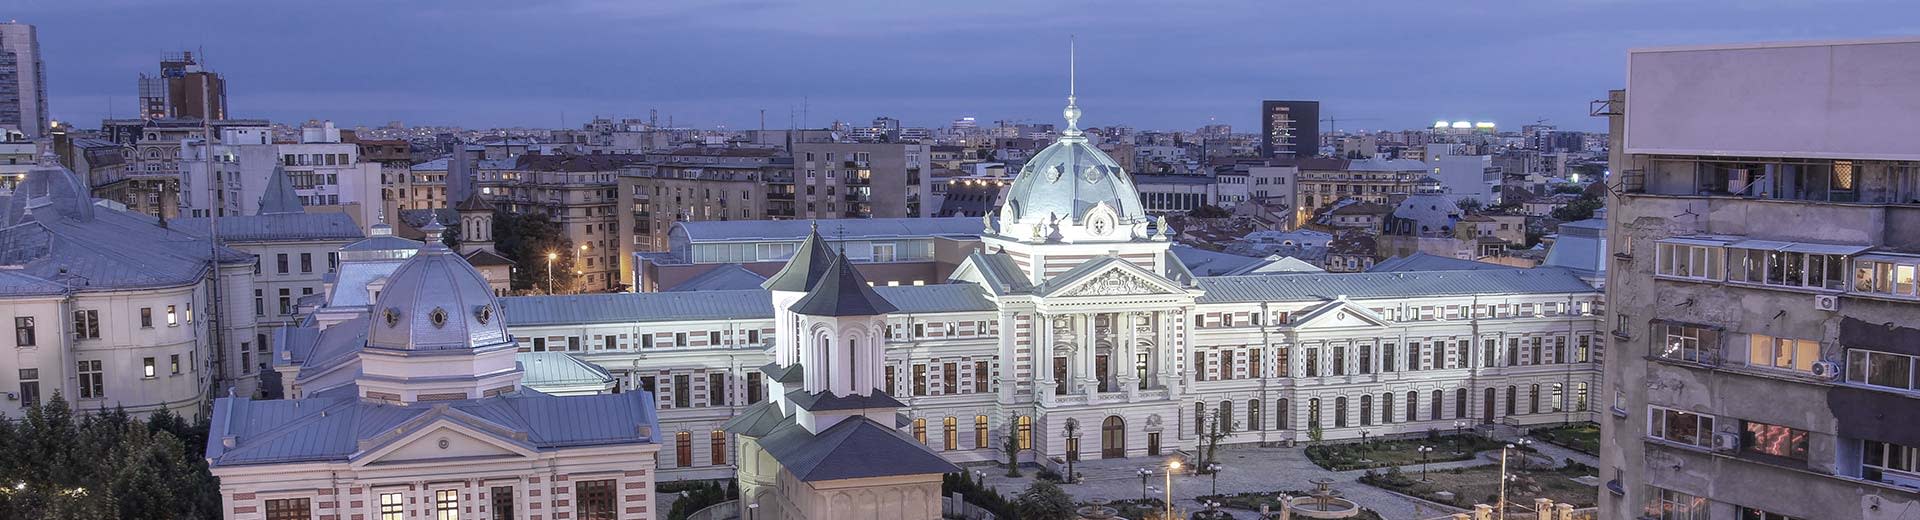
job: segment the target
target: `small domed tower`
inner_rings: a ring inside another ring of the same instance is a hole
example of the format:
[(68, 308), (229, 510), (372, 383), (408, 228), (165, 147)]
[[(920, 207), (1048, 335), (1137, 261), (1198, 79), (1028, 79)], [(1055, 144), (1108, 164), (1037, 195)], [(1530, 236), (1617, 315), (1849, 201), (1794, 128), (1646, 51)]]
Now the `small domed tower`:
[(516, 363), (517, 343), (507, 332), (501, 309), (483, 275), (439, 240), (446, 229), (436, 218), (422, 229), (429, 237), (417, 252), (393, 272), (372, 306), (366, 343), (361, 353), (361, 374), (356, 382), (362, 398), (406, 404), (427, 401), (445, 401), (489, 397), (518, 390), (522, 374)]

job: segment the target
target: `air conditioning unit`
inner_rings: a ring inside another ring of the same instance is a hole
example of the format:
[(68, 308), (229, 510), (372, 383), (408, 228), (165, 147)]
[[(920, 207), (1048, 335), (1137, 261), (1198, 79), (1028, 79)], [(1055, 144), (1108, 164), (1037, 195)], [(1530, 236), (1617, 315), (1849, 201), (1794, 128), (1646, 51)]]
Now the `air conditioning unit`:
[(1717, 451), (1724, 451), (1729, 452), (1738, 450), (1741, 438), (1739, 434), (1731, 432), (1716, 432), (1714, 435), (1713, 449)]
[(1841, 374), (1841, 367), (1837, 362), (1821, 360), (1813, 362), (1810, 368), (1812, 374), (1816, 377), (1830, 381), (1835, 381), (1839, 379)]
[(1837, 295), (1816, 295), (1815, 302), (1815, 309), (1821, 311), (1838, 312), (1839, 300)]

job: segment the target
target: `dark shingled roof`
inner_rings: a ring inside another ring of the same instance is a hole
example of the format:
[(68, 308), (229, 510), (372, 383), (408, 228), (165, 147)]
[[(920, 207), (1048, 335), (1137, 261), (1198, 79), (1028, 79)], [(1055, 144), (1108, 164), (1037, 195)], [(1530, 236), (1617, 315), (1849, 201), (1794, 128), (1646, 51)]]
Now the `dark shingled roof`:
[(852, 395), (838, 396), (828, 392), (811, 393), (804, 390), (794, 390), (786, 394), (787, 399), (802, 409), (816, 412), (823, 411), (886, 408), (901, 408), (905, 405), (883, 392), (875, 392), (867, 396)]
[(775, 430), (762, 439), (760, 443), (782, 466), (800, 480), (809, 482), (891, 476), (941, 474), (961, 471), (958, 467), (897, 430), (864, 417), (851, 417), (815, 435), (804, 427), (791, 423)]
[(897, 307), (876, 292), (844, 256), (835, 256), (827, 269), (827, 278), (821, 280), (803, 297), (789, 308), (795, 313), (813, 316), (870, 316), (881, 315), (896, 311)]
[(796, 364), (782, 367), (774, 363), (770, 363), (759, 369), (764, 373), (773, 381), (784, 383), (798, 383), (802, 381), (803, 377), (803, 366)]
[(818, 233), (816, 226), (806, 237), (798, 247), (793, 256), (784, 267), (765, 282), (762, 287), (769, 290), (782, 291), (803, 292), (811, 290), (816, 282), (824, 276), (835, 255)]

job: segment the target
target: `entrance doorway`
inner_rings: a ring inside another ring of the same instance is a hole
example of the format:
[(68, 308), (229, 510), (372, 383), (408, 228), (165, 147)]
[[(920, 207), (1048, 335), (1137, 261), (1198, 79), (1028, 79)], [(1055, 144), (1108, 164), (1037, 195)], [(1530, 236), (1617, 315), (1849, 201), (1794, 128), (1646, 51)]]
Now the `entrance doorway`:
[(1104, 420), (1102, 428), (1102, 458), (1125, 458), (1125, 441), (1124, 420), (1117, 416), (1109, 416)]

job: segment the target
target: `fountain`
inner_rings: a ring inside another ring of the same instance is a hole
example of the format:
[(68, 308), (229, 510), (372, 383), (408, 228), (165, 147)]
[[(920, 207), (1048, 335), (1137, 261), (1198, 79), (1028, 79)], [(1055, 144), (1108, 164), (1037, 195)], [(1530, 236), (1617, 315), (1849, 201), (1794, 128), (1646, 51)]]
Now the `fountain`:
[(1340, 493), (1332, 488), (1333, 479), (1322, 477), (1309, 480), (1316, 488), (1309, 492), (1309, 496), (1299, 497), (1282, 497), (1283, 510), (1281, 518), (1290, 520), (1294, 514), (1301, 518), (1318, 519), (1341, 519), (1354, 517), (1359, 514), (1359, 508), (1355, 502), (1339, 497)]
[(1087, 501), (1085, 506), (1078, 507), (1075, 512), (1080, 520), (1125, 520), (1119, 518), (1117, 509), (1107, 505), (1108, 501), (1104, 499), (1096, 498)]

